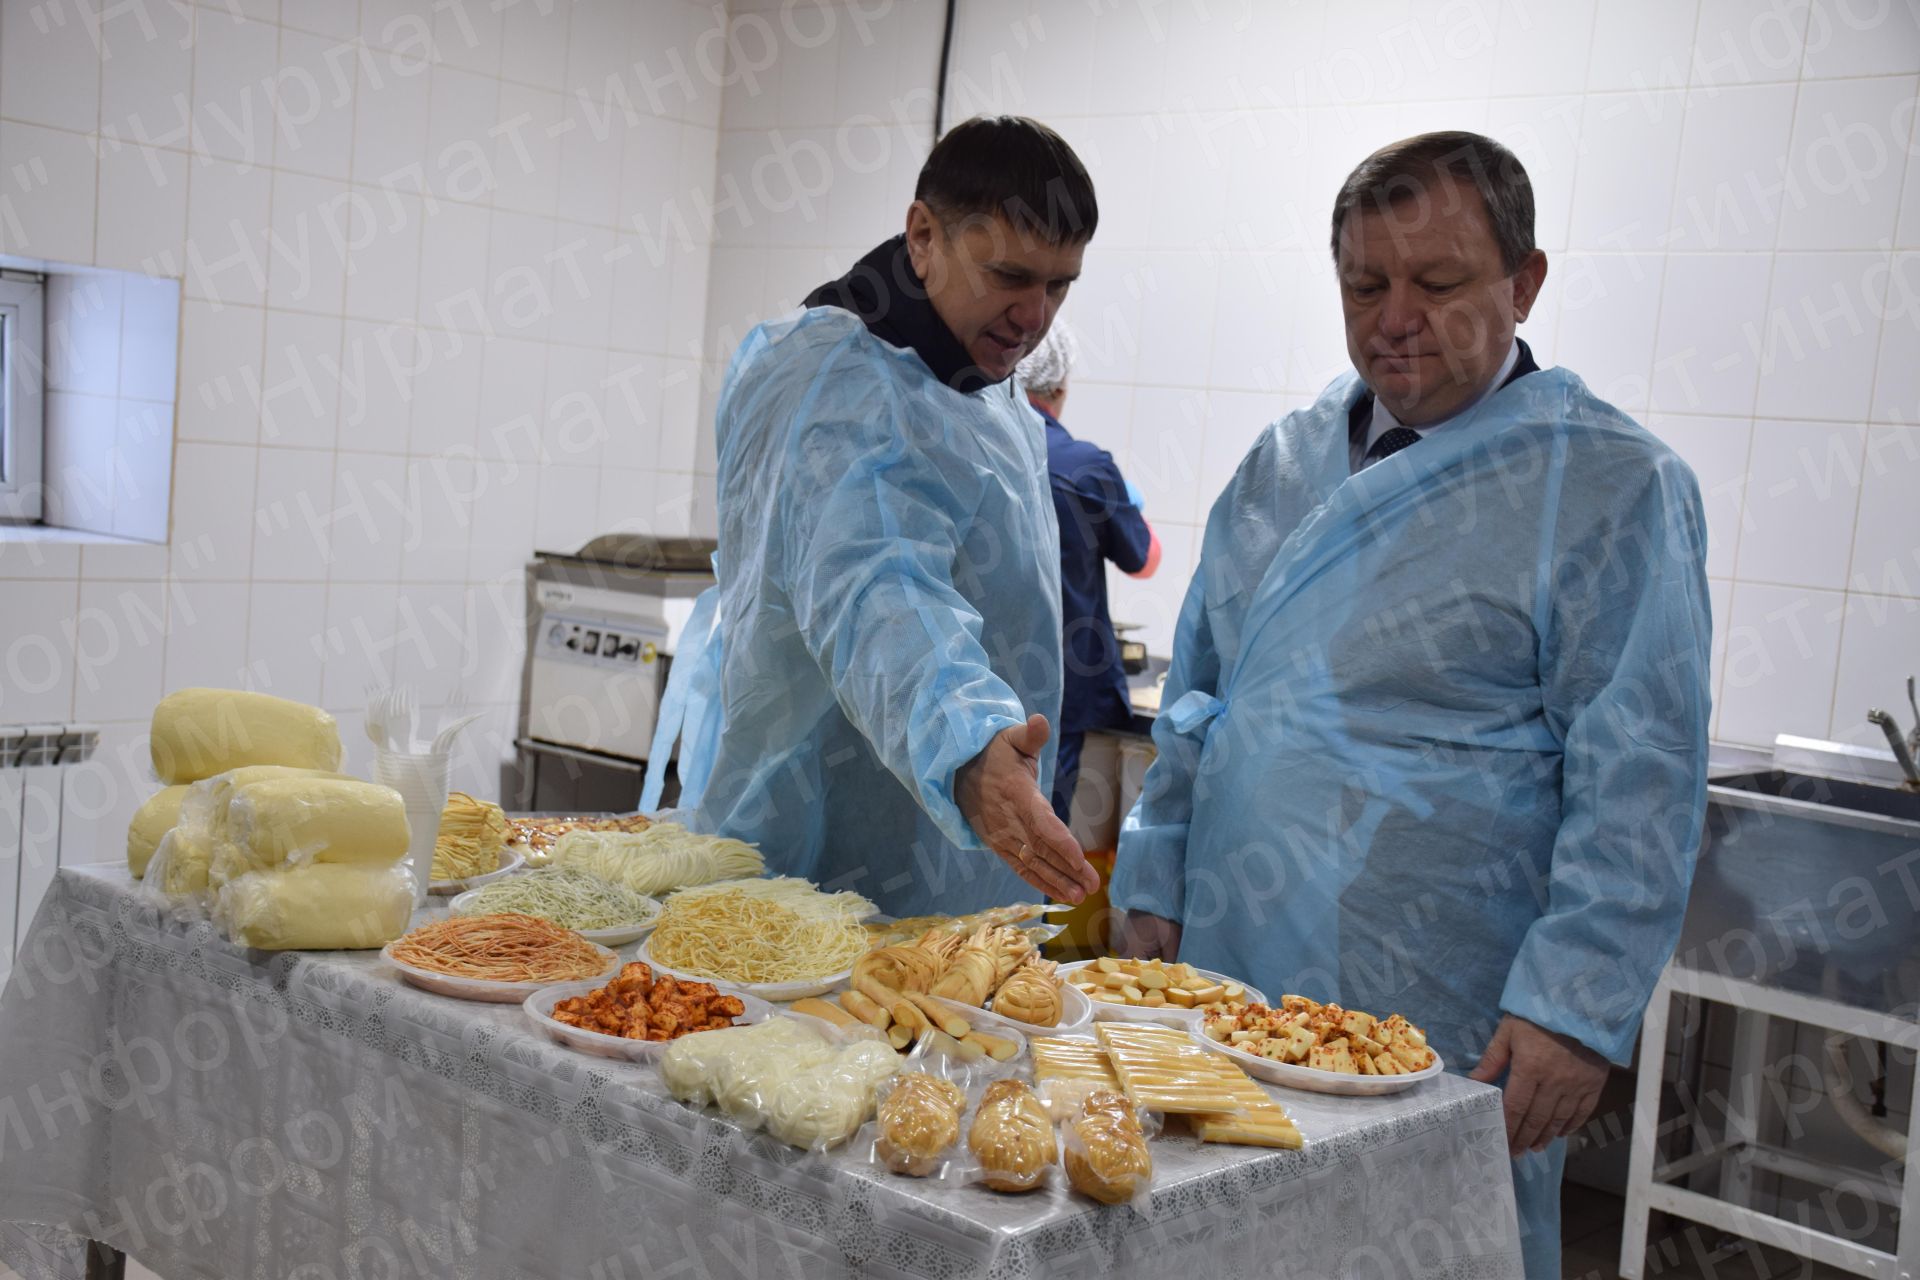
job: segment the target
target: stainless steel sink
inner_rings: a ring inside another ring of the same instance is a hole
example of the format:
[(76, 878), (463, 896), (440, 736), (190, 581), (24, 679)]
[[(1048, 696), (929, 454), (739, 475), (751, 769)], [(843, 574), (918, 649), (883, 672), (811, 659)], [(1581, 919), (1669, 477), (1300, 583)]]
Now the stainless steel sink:
[(1776, 770), (1763, 770), (1716, 778), (1709, 787), (1706, 829), (1677, 959), (1688, 967), (1891, 1012), (1920, 1000), (1920, 793)]

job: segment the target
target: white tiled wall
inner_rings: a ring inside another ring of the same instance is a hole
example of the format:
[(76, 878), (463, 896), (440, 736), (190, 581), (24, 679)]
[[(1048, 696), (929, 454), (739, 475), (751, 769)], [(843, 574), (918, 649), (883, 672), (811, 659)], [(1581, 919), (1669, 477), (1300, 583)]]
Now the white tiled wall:
[(104, 271), (49, 274), (46, 281), (47, 367), (42, 478), (46, 486), (44, 518), (48, 524), (154, 542), (167, 538), (180, 302), (179, 283), (163, 278)]
[[(1544, 363), (1563, 363), (1669, 441), (1700, 475), (1710, 520), (1717, 736), (1762, 745), (1782, 731), (1876, 742), (1861, 717), (1870, 704), (1905, 705), (1901, 683), (1920, 658), (1920, 162), (1912, 161), (1920, 83), (1920, 6), (1826, 0), (1471, 0), (1445, 5), (1287, 0), (971, 0), (958, 8), (948, 118), (988, 109), (1031, 113), (1060, 129), (1091, 168), (1102, 203), (1102, 224), (1064, 315), (1084, 340), (1065, 418), (1071, 429), (1110, 448), (1145, 494), (1167, 556), (1156, 580), (1111, 579), (1115, 617), (1145, 622), (1154, 648), (1166, 648), (1208, 505), (1257, 431), (1347, 366), (1326, 245), (1326, 219), (1338, 180), (1373, 147), (1418, 131), (1456, 127), (1487, 131), (1511, 145), (1530, 169), (1551, 276), (1523, 333)], [(709, 381), (748, 324), (784, 309), (900, 225), (928, 139), (938, 4), (834, 7), (760, 0), (734, 5), (735, 47), (761, 51), (726, 90), (719, 186), (741, 196), (719, 223), (709, 297)]]
[[(491, 795), (513, 731), (523, 644), (521, 574), (535, 547), (570, 546), (613, 525), (684, 533), (693, 521), (694, 448), (724, 53), (722, 8), (693, 0), (255, 0), (210, 4), (10, 0), (0, 7), (0, 252), (178, 281), (180, 380), (170, 542), (148, 547), (0, 541), (0, 723), (86, 719), (105, 726), (101, 751), (71, 792), (111, 797), (68, 815), (66, 860), (116, 859), (128, 815), (151, 788), (143, 750), (147, 715), (165, 690), (191, 683), (245, 686), (321, 703), (340, 716), (353, 764), (366, 752), (359, 711), (369, 681), (399, 678), (489, 712), (471, 735), (455, 784)], [(146, 355), (123, 347), (118, 387), (56, 378), (51, 412), (95, 444), (125, 438), (127, 382)], [(98, 313), (118, 317), (146, 294), (137, 284)]]

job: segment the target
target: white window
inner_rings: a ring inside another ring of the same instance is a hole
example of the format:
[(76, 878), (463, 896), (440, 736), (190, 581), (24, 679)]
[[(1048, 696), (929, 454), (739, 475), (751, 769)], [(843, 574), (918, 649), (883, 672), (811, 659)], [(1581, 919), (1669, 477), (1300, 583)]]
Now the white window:
[(0, 269), (0, 520), (37, 521), (42, 515), (42, 474), (44, 362), (44, 286), (40, 276)]

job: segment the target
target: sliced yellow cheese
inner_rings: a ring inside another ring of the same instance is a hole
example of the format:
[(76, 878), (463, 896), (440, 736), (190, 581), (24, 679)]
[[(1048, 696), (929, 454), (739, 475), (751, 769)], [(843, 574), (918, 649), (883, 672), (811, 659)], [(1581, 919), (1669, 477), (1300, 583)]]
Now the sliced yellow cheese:
[(215, 914), (230, 939), (242, 945), (270, 950), (317, 950), (377, 948), (405, 933), (414, 906), (411, 877), (401, 868), (316, 863), (248, 874), (231, 881), (221, 888)]
[(161, 839), (178, 823), (182, 805), (190, 790), (188, 785), (174, 785), (162, 789), (149, 798), (135, 814), (129, 826), (127, 838), (127, 858), (129, 870), (135, 879), (142, 878)]
[(342, 750), (335, 718), (317, 708), (262, 693), (190, 687), (167, 696), (155, 707), (149, 740), (154, 770), (164, 784), (192, 783), (244, 765), (273, 764), (333, 771), (339, 766)]

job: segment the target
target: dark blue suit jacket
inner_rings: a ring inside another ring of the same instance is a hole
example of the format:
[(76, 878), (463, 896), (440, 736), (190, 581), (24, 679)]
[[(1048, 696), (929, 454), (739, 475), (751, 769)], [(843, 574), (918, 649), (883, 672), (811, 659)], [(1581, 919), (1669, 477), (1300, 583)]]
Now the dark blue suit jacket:
[(1119, 649), (1109, 614), (1105, 562), (1111, 561), (1127, 573), (1138, 572), (1147, 563), (1152, 533), (1111, 455), (1092, 443), (1075, 440), (1055, 418), (1036, 406), (1046, 423), (1050, 479), (1060, 534), (1065, 676), (1060, 732), (1068, 734), (1127, 724), (1131, 717)]

